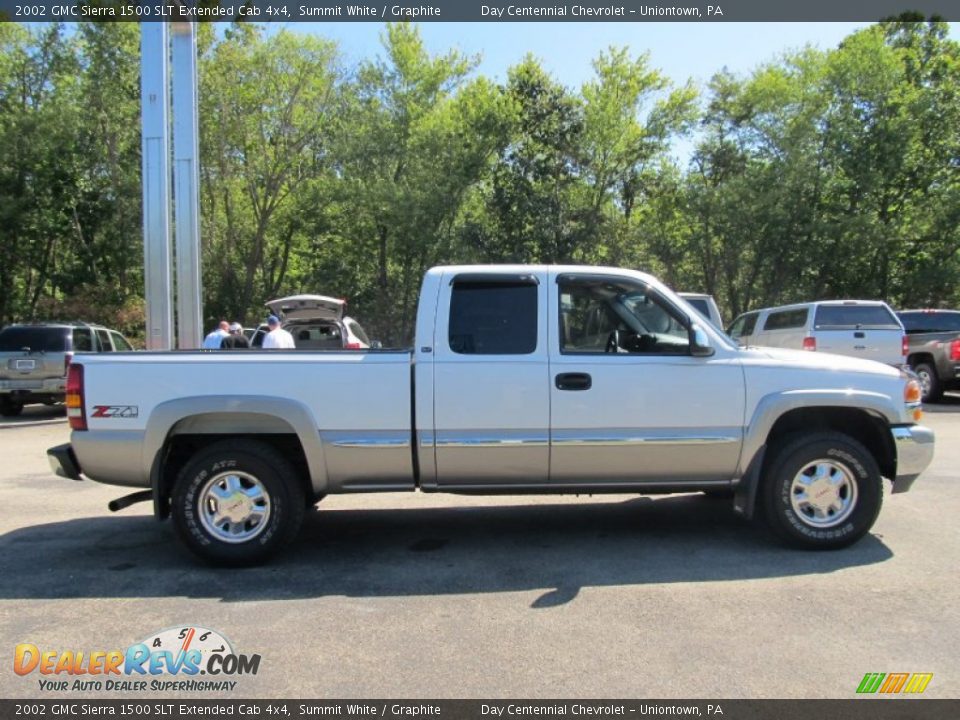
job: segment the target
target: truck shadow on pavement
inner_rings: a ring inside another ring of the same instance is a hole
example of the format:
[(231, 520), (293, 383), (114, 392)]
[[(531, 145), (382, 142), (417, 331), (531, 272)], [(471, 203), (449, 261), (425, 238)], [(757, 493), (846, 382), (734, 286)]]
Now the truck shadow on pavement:
[(60, 403), (53, 405), (29, 405), (24, 407), (20, 415), (12, 417), (0, 417), (0, 430), (9, 427), (21, 427), (34, 425), (66, 423), (66, 407)]
[(806, 552), (782, 547), (732, 512), (729, 501), (691, 495), (604, 502), (358, 510), (321, 510), (308, 512), (300, 538), (268, 566), (227, 570), (204, 566), (178, 546), (169, 523), (158, 523), (148, 517), (95, 517), (17, 529), (0, 537), (0, 571), (4, 577), (0, 597), (7, 599), (185, 597), (219, 598), (226, 602), (298, 599), (328, 596), (369, 597), (543, 591), (530, 607), (549, 608), (573, 601), (583, 587), (616, 586), (774, 578), (824, 574), (887, 561), (894, 553), (873, 534), (844, 551)]

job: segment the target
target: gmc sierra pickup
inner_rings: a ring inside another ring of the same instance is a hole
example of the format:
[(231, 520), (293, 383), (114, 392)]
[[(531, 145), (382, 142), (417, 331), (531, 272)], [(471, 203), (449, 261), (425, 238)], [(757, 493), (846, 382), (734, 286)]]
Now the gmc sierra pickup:
[(835, 548), (850, 544), (868, 532), (880, 511), (885, 477), (896, 492), (907, 491), (934, 455), (934, 433), (920, 425), (920, 385), (910, 373), (871, 361), (789, 350), (739, 348), (657, 279), (632, 270), (568, 266), (463, 266), (434, 268), (426, 274), (421, 292), (412, 351), (306, 352), (289, 351), (124, 353), (86, 357), (71, 364), (66, 392), (72, 442), (48, 450), (51, 466), (58, 475), (144, 489), (110, 503), (112, 509), (151, 499), (157, 518), (171, 517), (180, 540), (203, 559), (223, 565), (261, 562), (297, 534), (306, 507), (328, 494), (395, 491), (467, 493), (728, 493), (738, 513), (761, 516), (785, 541), (807, 548)]

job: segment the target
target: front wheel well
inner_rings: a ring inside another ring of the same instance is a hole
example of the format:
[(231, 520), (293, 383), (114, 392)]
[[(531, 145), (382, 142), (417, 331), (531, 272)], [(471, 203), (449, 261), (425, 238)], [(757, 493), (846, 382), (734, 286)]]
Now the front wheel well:
[(316, 494), (312, 487), (308, 465), (300, 440), (295, 433), (271, 434), (177, 434), (170, 437), (158, 457), (159, 465), (157, 476), (159, 504), (155, 512), (161, 520), (169, 516), (169, 501), (177, 478), (180, 472), (190, 459), (205, 448), (223, 440), (236, 440), (263, 443), (273, 448), (283, 456), (293, 467), (308, 504), (314, 504)]
[[(882, 418), (862, 408), (828, 407), (799, 408), (789, 411), (776, 420), (767, 437), (766, 443), (769, 448), (780, 444), (787, 436), (802, 432), (812, 432), (831, 431), (844, 434), (857, 440), (869, 451), (876, 461), (882, 475), (892, 480), (896, 473), (896, 453), (887, 422)], [(772, 454), (768, 454), (768, 459), (772, 459)]]

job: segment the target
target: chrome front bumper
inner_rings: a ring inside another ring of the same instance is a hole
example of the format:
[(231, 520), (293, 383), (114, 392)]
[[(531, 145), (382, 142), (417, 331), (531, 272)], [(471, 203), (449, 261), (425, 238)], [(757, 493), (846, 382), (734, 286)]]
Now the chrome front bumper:
[(928, 466), (933, 458), (935, 442), (935, 435), (932, 429), (918, 425), (891, 427), (897, 458), (897, 469), (893, 484), (893, 494), (908, 491), (915, 480)]

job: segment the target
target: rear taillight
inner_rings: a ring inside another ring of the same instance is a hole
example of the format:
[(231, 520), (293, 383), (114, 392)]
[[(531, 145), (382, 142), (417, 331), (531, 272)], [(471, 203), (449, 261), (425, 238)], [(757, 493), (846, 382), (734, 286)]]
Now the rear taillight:
[(953, 361), (960, 361), (960, 339), (950, 342), (950, 359)]
[(345, 350), (346, 349), (357, 350), (362, 349), (361, 344), (359, 343), (349, 342), (344, 345)]
[(66, 352), (64, 359), (64, 371), (65, 375), (68, 371), (73, 357), (73, 352)]
[(65, 402), (69, 424), (72, 430), (87, 431), (87, 425), (84, 406), (83, 373), (83, 366), (76, 363), (70, 363), (67, 372), (66, 395)]
[(901, 355), (905, 357), (909, 354), (909, 343), (907, 335), (903, 335), (901, 345)]
[(817, 347), (815, 337), (804, 337), (803, 342), (802, 349), (808, 351), (816, 351)]

